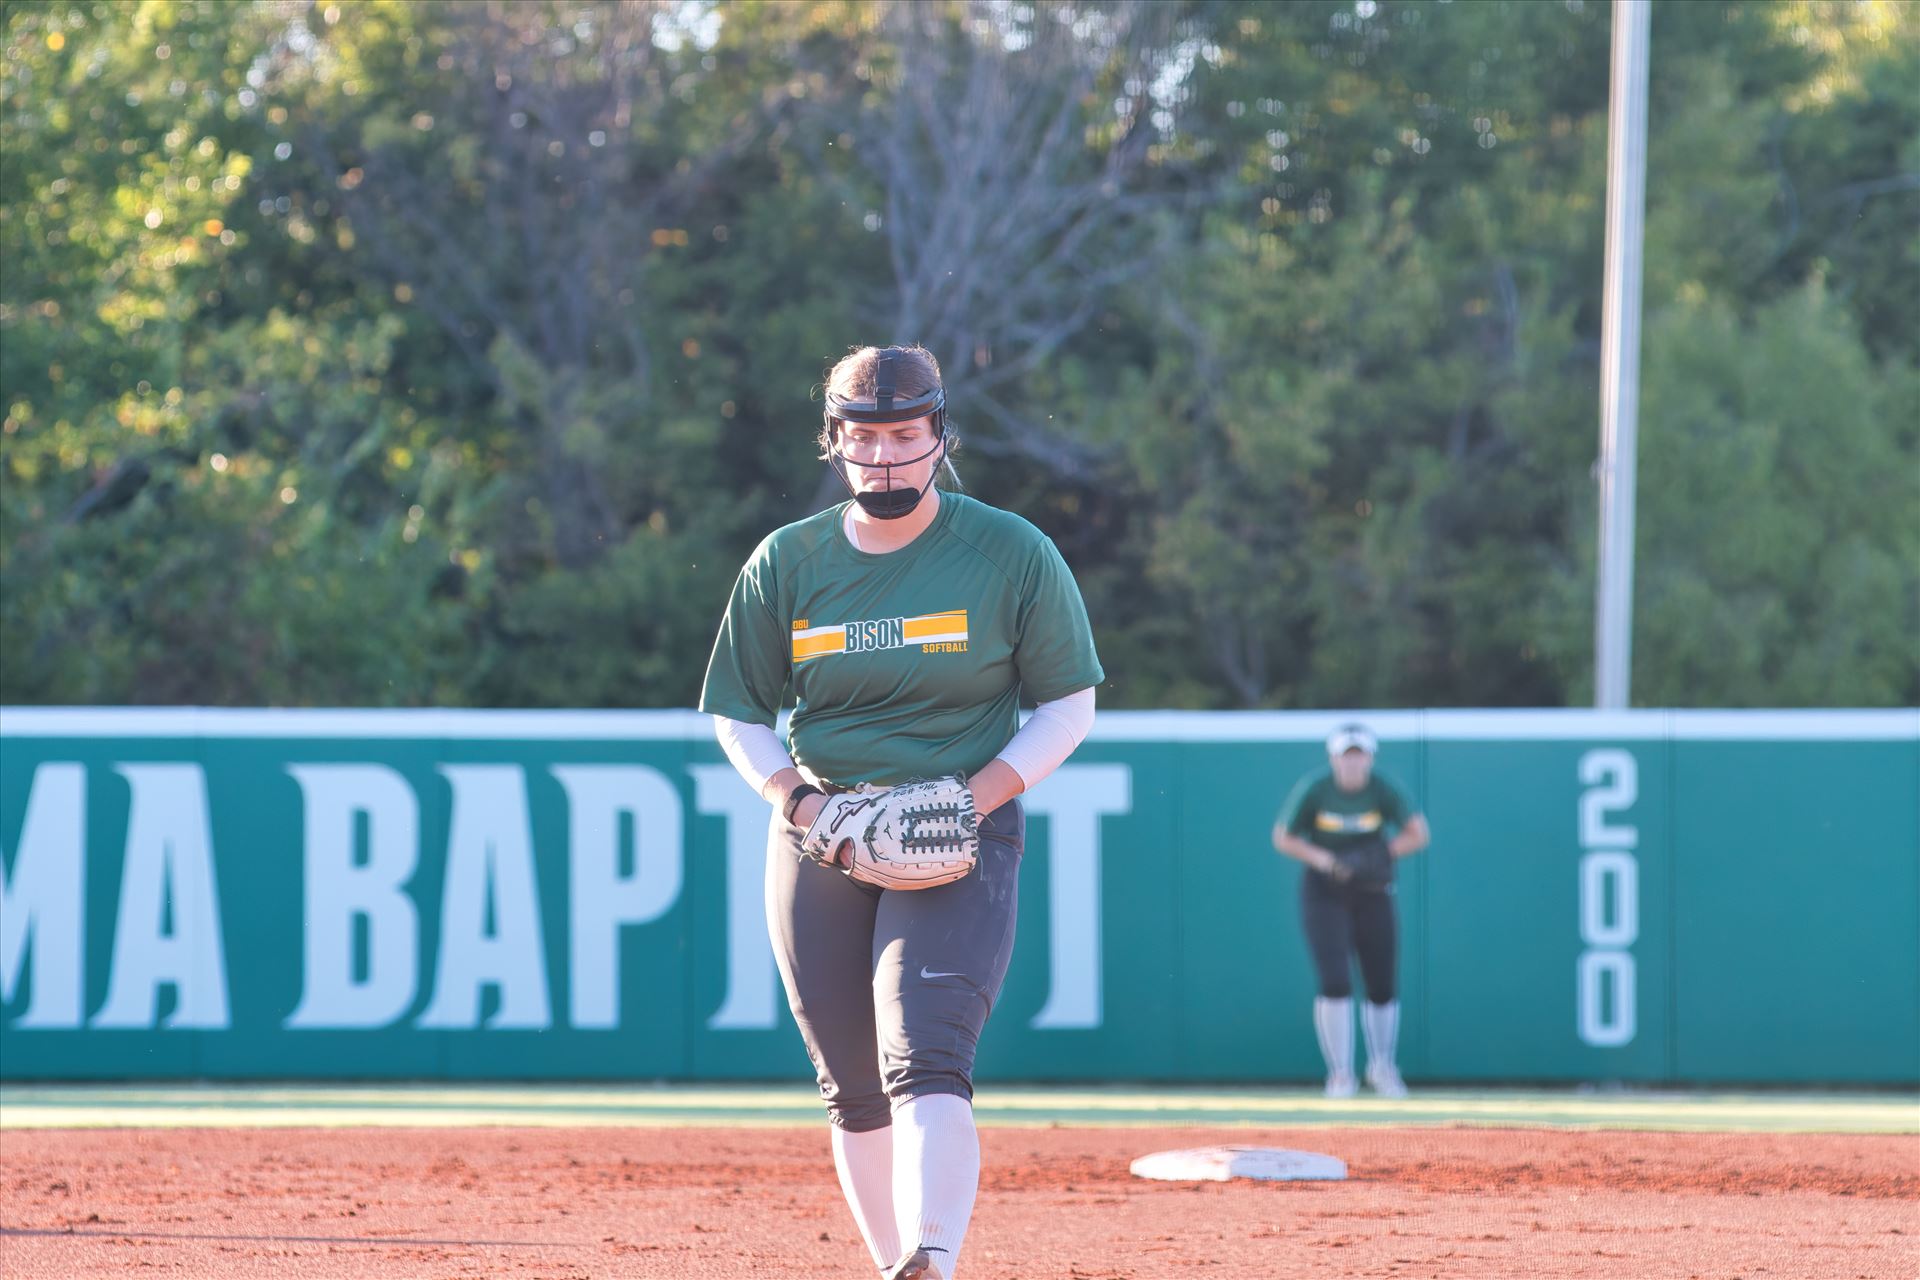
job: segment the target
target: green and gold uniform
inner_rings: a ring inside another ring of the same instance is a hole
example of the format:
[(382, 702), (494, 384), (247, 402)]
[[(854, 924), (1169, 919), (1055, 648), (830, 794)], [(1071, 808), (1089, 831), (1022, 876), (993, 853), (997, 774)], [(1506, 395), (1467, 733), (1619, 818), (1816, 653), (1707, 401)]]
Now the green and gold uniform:
[(738, 577), (713, 652), (699, 708), (734, 719), (772, 725), (789, 687), (795, 702), (786, 744), (797, 765), (816, 777), (846, 786), (975, 772), (993, 758), (1017, 731), (1019, 701), (1044, 702), (1097, 685), (1104, 679), (1077, 584), (1052, 542), (1026, 520), (959, 494), (943, 493), (934, 523), (910, 544), (890, 554), (854, 549), (841, 528), (847, 503), (778, 530), (760, 544)]
[[(1318, 870), (1308, 869), (1302, 877), (1301, 898), (1303, 929), (1318, 972), (1320, 996), (1333, 1000), (1351, 997), (1351, 957), (1357, 957), (1370, 1002), (1379, 1006), (1395, 1000), (1397, 992), (1397, 922), (1390, 885), (1382, 889), (1342, 884)], [(1349, 792), (1339, 787), (1330, 769), (1306, 776), (1295, 786), (1280, 814), (1286, 830), (1336, 854), (1372, 837), (1387, 838), (1404, 826), (1414, 811), (1400, 788), (1376, 769), (1361, 788)]]
[(1303, 778), (1292, 791), (1281, 813), (1287, 830), (1337, 854), (1373, 836), (1387, 834), (1405, 825), (1411, 809), (1400, 788), (1376, 770), (1359, 790), (1350, 792), (1340, 789), (1330, 770)]
[[(965, 496), (943, 491), (933, 523), (908, 545), (890, 553), (864, 553), (849, 542), (842, 527), (847, 503), (778, 530), (760, 544), (738, 577), (713, 652), (699, 706), (708, 713), (771, 726), (789, 692), (794, 703), (785, 743), (796, 764), (820, 781), (842, 787), (979, 771), (1014, 737), (1021, 701), (1046, 702), (1096, 686), (1104, 679), (1077, 584), (1054, 545), (1028, 521)], [(946, 886), (912, 891), (880, 890), (799, 856), (800, 830), (775, 813), (769, 831), (765, 902), (776, 961), (833, 1123), (853, 1133), (885, 1128), (894, 1102), (937, 1092), (972, 1097), (971, 1073), (979, 1034), (1004, 980), (1013, 942), (1024, 815), (1012, 800), (981, 819), (979, 861), (971, 874)]]

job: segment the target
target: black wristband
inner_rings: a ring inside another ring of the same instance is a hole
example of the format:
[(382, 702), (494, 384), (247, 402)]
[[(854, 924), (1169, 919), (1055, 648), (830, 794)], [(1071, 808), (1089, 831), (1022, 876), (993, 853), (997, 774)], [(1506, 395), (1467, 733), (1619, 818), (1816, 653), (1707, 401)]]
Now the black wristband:
[(789, 793), (782, 810), (784, 819), (791, 824), (795, 822), (795, 814), (799, 805), (809, 795), (825, 795), (824, 791), (808, 783), (803, 782)]

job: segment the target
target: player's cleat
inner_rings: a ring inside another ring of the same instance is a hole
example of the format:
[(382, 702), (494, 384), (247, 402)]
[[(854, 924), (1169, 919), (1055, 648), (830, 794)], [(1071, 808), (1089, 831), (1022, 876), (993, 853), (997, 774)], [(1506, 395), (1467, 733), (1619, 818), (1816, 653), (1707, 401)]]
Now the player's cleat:
[(1341, 1099), (1353, 1097), (1357, 1093), (1358, 1085), (1354, 1075), (1342, 1072), (1328, 1076), (1325, 1083), (1324, 1093), (1327, 1098)]
[(1400, 1099), (1408, 1097), (1408, 1089), (1395, 1066), (1389, 1063), (1369, 1064), (1366, 1071), (1367, 1085), (1383, 1098)]
[(918, 1247), (909, 1255), (896, 1264), (893, 1270), (887, 1273), (885, 1280), (939, 1280), (941, 1273), (935, 1269), (929, 1250), (925, 1247)]

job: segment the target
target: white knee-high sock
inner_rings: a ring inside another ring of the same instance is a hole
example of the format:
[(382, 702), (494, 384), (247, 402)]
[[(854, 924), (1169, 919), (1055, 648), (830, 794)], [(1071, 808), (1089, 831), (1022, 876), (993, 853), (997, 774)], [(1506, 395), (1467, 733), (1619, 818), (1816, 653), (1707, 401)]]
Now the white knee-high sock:
[(893, 1110), (894, 1152), (894, 1199), (902, 1249), (927, 1248), (941, 1280), (952, 1280), (976, 1197), (980, 1165), (978, 1139), (970, 1101), (953, 1094), (928, 1094), (899, 1102)]
[(1397, 1000), (1380, 1004), (1365, 1002), (1362, 1007), (1362, 1020), (1369, 1066), (1395, 1067), (1399, 1006)]
[(831, 1129), (833, 1155), (839, 1181), (857, 1227), (878, 1268), (892, 1267), (902, 1252), (896, 1225), (892, 1187), (893, 1133), (892, 1127), (853, 1134), (834, 1124)]
[(1317, 997), (1314, 1004), (1314, 1025), (1328, 1075), (1352, 1076), (1353, 1072), (1353, 1044), (1352, 1001), (1350, 997), (1335, 998)]

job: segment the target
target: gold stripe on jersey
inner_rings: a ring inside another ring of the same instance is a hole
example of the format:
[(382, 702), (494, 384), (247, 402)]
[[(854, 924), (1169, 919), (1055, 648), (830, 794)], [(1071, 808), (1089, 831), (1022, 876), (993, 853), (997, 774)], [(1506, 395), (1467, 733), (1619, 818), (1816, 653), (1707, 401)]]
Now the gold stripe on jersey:
[(803, 621), (795, 624), (792, 639), (792, 660), (796, 663), (826, 654), (843, 652), (845, 648), (845, 625), (834, 626), (808, 627)]
[(907, 643), (963, 642), (968, 639), (967, 610), (959, 609), (904, 619), (904, 635)]
[(791, 641), (791, 656), (794, 664), (827, 655), (947, 643), (965, 644), (968, 639), (968, 615), (964, 608), (905, 618), (870, 620), (860, 622), (815, 626), (802, 619), (794, 622)]
[(1377, 831), (1382, 827), (1382, 815), (1378, 810), (1352, 815), (1344, 815), (1323, 810), (1316, 815), (1315, 828), (1322, 832), (1369, 833)]

